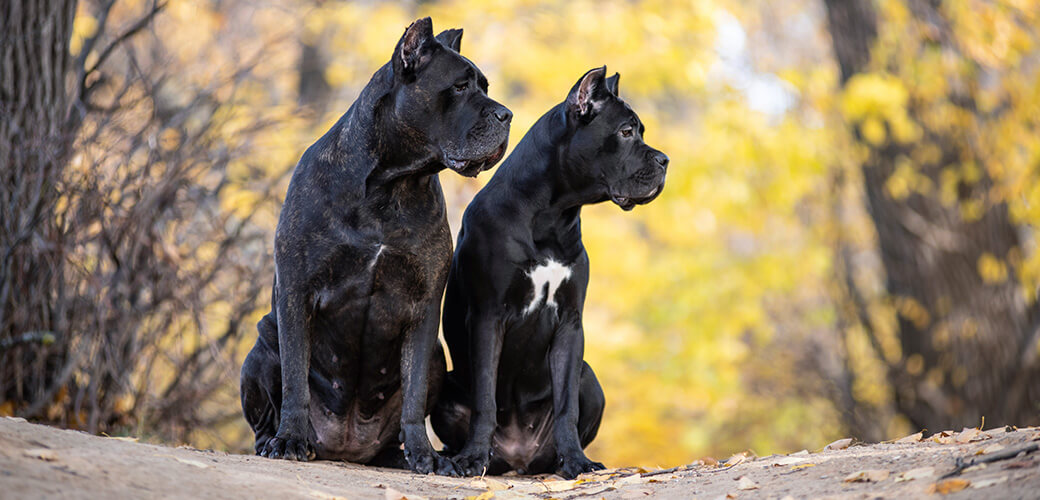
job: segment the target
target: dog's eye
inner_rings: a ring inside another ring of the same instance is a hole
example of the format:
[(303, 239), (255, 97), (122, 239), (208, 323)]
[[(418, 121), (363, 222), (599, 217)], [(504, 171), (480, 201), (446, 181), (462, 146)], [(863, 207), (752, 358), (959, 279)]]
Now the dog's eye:
[(622, 129), (621, 128), (620, 133), (622, 137), (631, 137), (633, 133), (633, 128), (631, 127), (626, 127)]
[(459, 93), (463, 92), (468, 89), (470, 83), (466, 82), (462, 82), (460, 83), (456, 83), (454, 86), (454, 90)]

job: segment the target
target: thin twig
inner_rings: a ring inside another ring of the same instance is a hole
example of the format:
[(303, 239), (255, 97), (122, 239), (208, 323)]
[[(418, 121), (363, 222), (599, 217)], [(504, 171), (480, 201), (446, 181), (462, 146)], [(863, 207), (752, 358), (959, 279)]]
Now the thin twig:
[(1027, 454), (1040, 449), (1040, 443), (1033, 442), (1019, 447), (1000, 451), (989, 454), (976, 457), (958, 457), (955, 462), (955, 469), (942, 476), (941, 480), (959, 474), (968, 468), (975, 465), (989, 463), (1013, 458), (1023, 453)]

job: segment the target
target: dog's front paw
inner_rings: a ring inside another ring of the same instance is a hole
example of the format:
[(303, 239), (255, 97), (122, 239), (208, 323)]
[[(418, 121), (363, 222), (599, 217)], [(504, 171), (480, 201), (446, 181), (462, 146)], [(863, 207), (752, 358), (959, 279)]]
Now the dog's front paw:
[(438, 475), (456, 477), (460, 474), (451, 460), (440, 455), (431, 449), (420, 452), (415, 452), (411, 451), (406, 447), (404, 451), (405, 458), (412, 471), (419, 474), (427, 474), (434, 473)]
[(313, 445), (304, 439), (277, 436), (268, 440), (259, 452), (261, 456), (274, 459), (281, 459), (299, 461), (309, 461), (314, 459), (316, 455)]
[(558, 467), (560, 475), (566, 479), (573, 479), (583, 473), (606, 469), (602, 463), (590, 461), (582, 452), (571, 456), (560, 456)]
[(460, 473), (464, 476), (480, 476), (485, 474), (490, 460), (490, 454), (489, 450), (483, 450), (465, 449), (453, 457), (453, 460)]

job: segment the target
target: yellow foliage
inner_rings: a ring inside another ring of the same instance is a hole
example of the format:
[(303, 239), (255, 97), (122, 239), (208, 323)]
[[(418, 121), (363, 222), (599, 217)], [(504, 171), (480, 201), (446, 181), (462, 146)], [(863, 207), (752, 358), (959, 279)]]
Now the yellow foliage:
[[(751, 448), (761, 455), (819, 447), (843, 435), (838, 412), (822, 395), (801, 389), (818, 381), (806, 379), (789, 347), (846, 327), (848, 361), (858, 376), (852, 390), (857, 400), (880, 406), (891, 400), (883, 368), (862, 328), (839, 326), (842, 306), (834, 291), (835, 247), (872, 248), (875, 236), (862, 202), (858, 169), (867, 149), (840, 125), (851, 124), (869, 146), (899, 146), (907, 151), (885, 181), (885, 194), (897, 199), (931, 193), (972, 221), (993, 201), (1007, 202), (1015, 221), (1040, 224), (1040, 144), (1035, 117), (1040, 116), (1040, 89), (1034, 72), (1017, 71), (1025, 55), (1036, 53), (1036, 40), (1021, 24), (1035, 28), (1040, 20), (1040, 1), (944, 2), (965, 57), (916, 47), (922, 37), (903, 1), (877, 1), (882, 24), (872, 70), (855, 76), (840, 90), (827, 39), (820, 59), (772, 61), (770, 72), (793, 89), (792, 108), (772, 116), (756, 110), (720, 69), (718, 18), (730, 14), (746, 29), (756, 57), (771, 50), (757, 36), (778, 28), (750, 2), (655, 0), (620, 2), (532, 0), (417, 2), (318, 2), (305, 10), (295, 3), (198, 2), (174, 0), (156, 21), (155, 34), (173, 48), (167, 64), (177, 72), (165, 92), (175, 106), (184, 89), (207, 89), (245, 61), (258, 61), (254, 76), (234, 87), (218, 89), (217, 128), (207, 132), (236, 151), (252, 139), (248, 152), (227, 160), (228, 180), (218, 208), (230, 218), (251, 217), (269, 232), (264, 244), (271, 245), (278, 207), (258, 204), (257, 186), (285, 171), (347, 108), (376, 69), (387, 61), (404, 28), (417, 17), (431, 15), (436, 29), (465, 28), (461, 52), (486, 72), (491, 95), (514, 110), (511, 145), (590, 68), (604, 64), (621, 73), (620, 92), (647, 124), (646, 141), (671, 156), (667, 184), (661, 198), (628, 214), (607, 203), (584, 208), (582, 229), (592, 268), (585, 314), (586, 356), (606, 392), (607, 412), (589, 455), (610, 465), (668, 466)], [(299, 42), (320, 45), (329, 57), (323, 75), (335, 94), (325, 114), (312, 116), (295, 105)], [(913, 299), (896, 298), (890, 303), (878, 299), (869, 308), (885, 360), (902, 359), (895, 323), (898, 315), (923, 328), (934, 318)], [(989, 284), (1018, 276), (1031, 300), (1040, 281), (1040, 258), (1032, 251), (1012, 266), (987, 253), (978, 260), (978, 274)], [(466, 202), (491, 175), (474, 180), (442, 174), (451, 228), (456, 231)], [(218, 429), (199, 429), (193, 437), (199, 445), (219, 443), (218, 434), (247, 449), (249, 437), (242, 419)], [(951, 89), (974, 91), (980, 110), (1006, 110), (984, 122), (949, 100)], [(945, 159), (932, 134), (954, 136), (964, 156), (940, 172), (927, 171)], [(211, 260), (219, 249), (212, 243), (176, 249), (190, 267)], [(959, 198), (960, 188), (977, 184), (985, 173), (994, 178), (993, 200)], [(76, 53), (97, 22), (81, 10), (74, 25), (71, 50)], [(166, 130), (157, 139), (161, 148), (175, 148), (197, 131), (189, 118), (183, 131)], [(230, 305), (224, 302), (208, 308), (202, 334), (218, 331)], [(999, 83), (983, 89), (963, 82), (978, 69), (966, 59), (985, 66)], [(923, 374), (928, 368), (916, 353), (904, 361), (910, 374)], [(261, 118), (279, 125), (257, 136), (244, 133)], [(231, 385), (212, 405), (236, 404)], [(170, 378), (170, 367), (160, 361), (150, 376)], [(176, 352), (188, 347), (172, 339), (157, 348)], [(888, 431), (905, 434), (907, 422), (892, 420)], [(255, 323), (266, 310), (262, 296), (249, 321)], [(223, 30), (230, 23), (247, 23), (242, 32)], [(243, 354), (252, 337), (235, 340)]]
[(979, 258), (977, 263), (978, 271), (984, 282), (991, 284), (996, 284), (1006, 281), (1008, 277), (1008, 270), (1005, 263), (990, 253), (983, 253)]

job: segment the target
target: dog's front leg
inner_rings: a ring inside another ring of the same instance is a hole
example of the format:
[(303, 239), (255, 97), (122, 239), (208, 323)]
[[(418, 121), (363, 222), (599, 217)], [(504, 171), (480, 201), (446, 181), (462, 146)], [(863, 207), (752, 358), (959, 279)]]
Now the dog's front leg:
[(405, 457), (412, 471), (422, 474), (434, 472), (440, 475), (457, 476), (457, 472), (452, 461), (441, 456), (433, 449), (426, 432), (425, 422), (430, 363), (433, 352), (433, 343), (437, 341), (440, 301), (436, 300), (427, 308), (424, 316), (417, 326), (406, 331), (402, 352), (402, 362), (401, 371), (404, 397), (401, 420), (401, 431)]
[(470, 420), (469, 436), (465, 446), (453, 459), (464, 475), (474, 476), (483, 475), (490, 461), (491, 441), (497, 426), (497, 403), (496, 399), (497, 377), (504, 333), (496, 326), (498, 322), (494, 318), (483, 317), (475, 322), (473, 330), (469, 332), (470, 350), (472, 358), (471, 379), (470, 383), (473, 390), (473, 414)]
[(602, 464), (588, 459), (582, 449), (578, 433), (580, 378), (582, 365), (584, 342), (584, 336), (579, 319), (562, 324), (555, 333), (550, 352), (550, 369), (552, 381), (554, 421), (554, 439), (557, 453), (558, 469), (562, 477), (571, 479), (582, 473), (605, 469)]
[(267, 442), (260, 454), (270, 458), (304, 461), (313, 460), (316, 454), (312, 440), (314, 433), (309, 414), (310, 395), (309, 388), (310, 339), (307, 330), (306, 295), (290, 289), (283, 292), (276, 303), (277, 313), (279, 355), (281, 364), (282, 394), (279, 426), (275, 437)]

